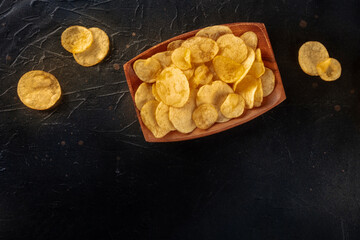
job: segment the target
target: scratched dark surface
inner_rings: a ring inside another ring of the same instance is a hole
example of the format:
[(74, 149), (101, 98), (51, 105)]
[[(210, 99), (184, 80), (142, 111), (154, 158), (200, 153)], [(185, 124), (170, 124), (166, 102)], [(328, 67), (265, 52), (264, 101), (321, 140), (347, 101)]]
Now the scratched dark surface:
[[(192, 1), (112, 0), (92, 1), (2, 0), (0, 4), (0, 239), (246, 239), (328, 239), (360, 239), (360, 112), (359, 103), (360, 9), (358, 0), (336, 1), (264, 1), (216, 1), (200, 0)], [(286, 101), (266, 114), (246, 124), (216, 135), (192, 141), (163, 144), (152, 144), (144, 142), (122, 69), (123, 64), (147, 48), (176, 35), (209, 25), (245, 21), (262, 22), (266, 25), (280, 70), (287, 95)], [(101, 64), (90, 68), (80, 67), (60, 45), (60, 35), (66, 27), (77, 24), (89, 27), (99, 27), (107, 32), (111, 40), (111, 53)], [(64, 94), (61, 104), (53, 110), (43, 112), (26, 109), (16, 95), (16, 84), (21, 75), (34, 68), (51, 72), (59, 79)], [(325, 44), (330, 54), (342, 63), (343, 71), (341, 79), (334, 82), (324, 82), (318, 78), (305, 75), (297, 64), (297, 52), (302, 43), (309, 40), (318, 40)]]

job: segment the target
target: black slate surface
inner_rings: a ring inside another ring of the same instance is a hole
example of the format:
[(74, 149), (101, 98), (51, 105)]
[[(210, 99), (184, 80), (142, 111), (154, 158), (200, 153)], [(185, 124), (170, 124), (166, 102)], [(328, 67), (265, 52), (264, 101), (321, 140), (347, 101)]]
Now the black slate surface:
[[(353, 240), (360, 239), (360, 134), (359, 82), (360, 40), (360, 6), (357, 0), (337, 1), (294, 1), (284, 0), (263, 1), (210, 1), (206, 0), (164, 1), (145, 0), (123, 1), (107, 0), (95, 1), (2, 0), (0, 4), (0, 239), (262, 239)], [(122, 69), (124, 63), (144, 50), (166, 39), (188, 31), (215, 24), (248, 21), (265, 23), (283, 79), (287, 100), (279, 106), (253, 121), (225, 132), (197, 140), (174, 143), (149, 144), (143, 139)], [(77, 65), (70, 54), (60, 46), (60, 35), (66, 27), (77, 24), (89, 27), (99, 27), (107, 32), (111, 40), (111, 52), (104, 62), (94, 67), (86, 68)], [(61, 104), (53, 110), (43, 112), (27, 109), (19, 100), (16, 93), (17, 82), (21, 75), (32, 69), (45, 70), (55, 75), (60, 81), (64, 94)], [(342, 77), (334, 82), (324, 82), (319, 78), (305, 75), (297, 64), (297, 52), (302, 43), (309, 40), (318, 40), (326, 46), (331, 56), (339, 59), (343, 68)]]

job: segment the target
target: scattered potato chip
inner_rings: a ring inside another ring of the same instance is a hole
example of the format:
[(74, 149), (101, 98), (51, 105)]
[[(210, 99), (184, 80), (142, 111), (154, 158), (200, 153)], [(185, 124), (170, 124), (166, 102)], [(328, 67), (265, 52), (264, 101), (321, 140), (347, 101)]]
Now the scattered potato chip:
[(204, 64), (200, 64), (195, 70), (193, 78), (193, 81), (196, 87), (203, 85), (208, 84), (212, 81), (213, 75), (210, 71), (208, 67)]
[(218, 112), (215, 107), (211, 104), (202, 104), (195, 109), (192, 115), (192, 118), (196, 126), (201, 129), (207, 129), (211, 127), (216, 121), (218, 118)]
[(187, 101), (189, 97), (190, 91), (189, 84), (187, 79), (183, 72), (179, 69), (172, 67), (168, 67), (163, 70), (157, 78), (156, 83), (156, 89), (159, 96), (162, 101), (166, 104), (173, 107), (180, 107), (184, 106)]
[(91, 31), (84, 27), (80, 26), (71, 26), (64, 30), (64, 31), (61, 36), (61, 43), (64, 48), (68, 51), (72, 53), (80, 53), (84, 51), (90, 47), (92, 45), (93, 41), (93, 36)]
[(171, 131), (176, 130), (171, 122), (169, 118), (169, 106), (168, 106), (162, 102), (160, 102), (157, 107), (156, 110), (155, 114), (156, 120), (158, 124), (160, 127), (169, 131)]
[(38, 70), (34, 70), (26, 73), (21, 77), (18, 83), (17, 90), (18, 95), (21, 101), (28, 107), (37, 110), (45, 110), (50, 108), (54, 106), (59, 100), (61, 96), (61, 89), (60, 85), (58, 81), (52, 74), (42, 71)]
[(156, 81), (156, 76), (160, 73), (162, 69), (161, 65), (157, 59), (153, 58), (149, 58), (147, 59), (140, 59), (134, 62), (133, 67), (134, 70), (136, 74), (139, 78), (141, 80), (148, 83), (152, 83)]
[(226, 26), (220, 25), (214, 25), (216, 26), (212, 26), (201, 29), (199, 32), (197, 32), (195, 36), (200, 37), (205, 37), (210, 38), (215, 41), (221, 36), (227, 34), (232, 34), (232, 32), (230, 28)]
[(150, 101), (155, 99), (155, 98), (152, 92), (152, 88), (151, 84), (145, 83), (145, 82), (141, 84), (140, 85), (136, 91), (135, 96), (135, 104), (138, 109), (141, 110), (141, 109), (146, 102)]
[(258, 85), (258, 81), (255, 77), (251, 75), (247, 75), (244, 79), (237, 84), (235, 89), (235, 93), (239, 94), (245, 101), (245, 108), (247, 109), (251, 109), (254, 107), (255, 95)]
[(261, 77), (262, 86), (263, 90), (263, 97), (265, 97), (271, 94), (274, 89), (275, 85), (275, 76), (272, 70), (266, 67), (265, 68), (265, 72)]
[(341, 75), (341, 65), (338, 60), (337, 60), (333, 58), (329, 58), (319, 63), (318, 63), (316, 67), (318, 73), (321, 79), (325, 81), (333, 81), (338, 79)]
[(213, 60), (213, 64), (215, 71), (221, 80), (227, 83), (231, 83), (235, 82), (240, 79), (243, 74), (245, 70), (242, 64), (238, 63), (227, 57), (223, 56), (216, 56)]
[(109, 39), (106, 33), (102, 30), (98, 28), (92, 28), (88, 29), (90, 30), (93, 36), (93, 42), (89, 48), (84, 51), (80, 53), (74, 53), (73, 56), (77, 63), (83, 66), (88, 67), (93, 66), (99, 63), (105, 58), (109, 51), (109, 43), (110, 45)]
[(156, 88), (156, 84), (152, 84), (152, 95), (154, 96), (155, 100), (158, 100), (156, 101), (161, 102), (160, 96), (158, 94)]
[(154, 58), (158, 61), (159, 61), (160, 64), (162, 68), (164, 68), (169, 67), (172, 63), (171, 57), (172, 53), (172, 51), (163, 51), (165, 52), (160, 52), (152, 56), (152, 58)]
[(324, 45), (319, 42), (315, 41), (308, 41), (301, 46), (299, 50), (298, 59), (301, 69), (307, 74), (313, 76), (317, 76), (319, 75), (316, 68), (317, 64), (329, 58), (329, 55), (327, 50)]
[(246, 45), (250, 47), (254, 50), (257, 48), (258, 41), (258, 37), (257, 36), (254, 32), (250, 31), (246, 32), (239, 37), (244, 41)]
[(262, 83), (260, 78), (256, 78), (257, 86), (254, 97), (254, 107), (260, 107), (263, 100), (263, 92)]
[(245, 105), (245, 100), (239, 95), (235, 93), (230, 93), (226, 98), (222, 104), (221, 103), (220, 109), (221, 113), (227, 118), (231, 119), (232, 118), (236, 118), (240, 116), (241, 116), (244, 111)]
[(175, 66), (182, 70), (186, 70), (191, 68), (192, 67), (191, 63), (191, 59), (190, 55), (191, 55), (190, 49), (183, 47), (179, 47), (172, 52), (171, 59)]
[(181, 46), (181, 44), (185, 41), (183, 40), (177, 40), (170, 42), (167, 46), (167, 50), (169, 51), (173, 51)]
[(255, 52), (255, 60), (253, 64), (248, 73), (249, 74), (255, 76), (257, 78), (261, 77), (264, 73), (265, 72), (265, 68), (264, 64), (262, 60), (261, 53), (261, 51), (258, 47)]
[(158, 105), (160, 103), (155, 100), (151, 100), (144, 104), (145, 105), (141, 108), (140, 115), (142, 120), (145, 126), (152, 132), (155, 137), (156, 138), (160, 138), (166, 135), (169, 131), (169, 130), (160, 127), (156, 121), (155, 113)]
[(199, 37), (193, 37), (184, 41), (181, 46), (190, 49), (191, 55), (191, 61), (195, 63), (202, 63), (207, 62), (212, 60), (218, 52), (219, 48), (216, 42), (213, 40), (209, 38)]
[(245, 70), (241, 77), (235, 82), (233, 86), (233, 87), (234, 92), (238, 84), (244, 79), (244, 78), (248, 73), (254, 62), (255, 58), (255, 54), (254, 50), (251, 49), (253, 48), (248, 47), (248, 56), (247, 58), (242, 64)]
[(169, 118), (174, 127), (180, 132), (183, 133), (189, 133), (193, 131), (196, 127), (196, 126), (192, 118), (192, 116), (193, 112), (196, 107), (196, 102), (195, 102), (197, 90), (191, 90), (188, 100), (184, 106), (179, 108), (173, 107), (169, 107)]
[(244, 61), (247, 57), (248, 53), (248, 49), (246, 45), (242, 39), (233, 35), (234, 34), (227, 34), (218, 38), (216, 42), (217, 43), (219, 47), (219, 51), (218, 55), (224, 56), (233, 60), (236, 62), (240, 63)]

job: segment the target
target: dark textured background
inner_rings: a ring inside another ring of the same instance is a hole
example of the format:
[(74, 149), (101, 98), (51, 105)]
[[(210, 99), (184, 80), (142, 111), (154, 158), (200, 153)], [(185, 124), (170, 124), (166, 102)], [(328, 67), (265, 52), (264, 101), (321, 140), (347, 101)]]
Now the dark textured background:
[[(360, 239), (360, 110), (359, 106), (360, 68), (360, 9), (358, 0), (334, 1), (290, 1), (286, 0), (228, 1), (189, 0), (185, 1), (136, 0), (120, 1), (111, 0), (93, 1), (2, 0), (0, 4), (0, 239), (191, 239), (240, 239), (319, 240)], [(147, 48), (176, 35), (210, 25), (244, 21), (262, 22), (266, 25), (280, 70), (288, 99), (278, 107), (250, 122), (225, 132), (201, 139), (176, 143), (149, 144), (143, 139), (122, 69), (124, 63)], [(104, 62), (92, 68), (80, 67), (60, 45), (60, 35), (65, 28), (75, 24), (101, 28), (107, 32), (111, 40), (111, 52)], [(64, 93), (62, 103), (54, 110), (42, 112), (28, 109), (17, 99), (16, 84), (21, 75), (32, 69), (40, 69), (53, 73), (59, 80)], [(330, 54), (342, 63), (342, 77), (334, 82), (324, 82), (319, 78), (305, 75), (297, 64), (297, 52), (302, 43), (309, 40), (319, 40), (326, 46)]]

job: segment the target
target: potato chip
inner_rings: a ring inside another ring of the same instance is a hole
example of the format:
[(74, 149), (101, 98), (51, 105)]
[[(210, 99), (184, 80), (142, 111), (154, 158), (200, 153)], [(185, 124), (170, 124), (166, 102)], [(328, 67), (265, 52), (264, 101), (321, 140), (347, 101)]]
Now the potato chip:
[(209, 38), (199, 37), (193, 37), (184, 41), (181, 46), (190, 49), (191, 55), (191, 61), (195, 63), (202, 63), (207, 62), (212, 60), (218, 52), (219, 48), (216, 42), (213, 40)]
[(248, 73), (249, 74), (255, 76), (257, 78), (261, 77), (264, 73), (265, 72), (265, 68), (264, 64), (262, 60), (261, 53), (261, 51), (258, 47), (255, 52), (255, 60), (253, 64)]
[(235, 82), (233, 86), (233, 87), (234, 92), (238, 84), (244, 79), (244, 78), (248, 73), (254, 62), (255, 58), (255, 54), (254, 50), (251, 49), (253, 48), (248, 47), (248, 56), (247, 58), (242, 64), (245, 70), (241, 77)]
[(169, 51), (173, 51), (181, 46), (181, 44), (185, 41), (183, 40), (177, 40), (170, 42), (167, 46), (167, 50)]
[(156, 89), (159, 96), (162, 101), (167, 105), (174, 107), (180, 107), (184, 106), (187, 101), (189, 97), (190, 91), (188, 80), (184, 74), (181, 70), (174, 67), (169, 67), (164, 69), (156, 79)]
[(147, 128), (152, 132), (155, 137), (156, 138), (160, 138), (164, 136), (168, 133), (169, 133), (169, 130), (160, 127), (156, 121), (155, 113), (158, 105), (160, 103), (155, 100), (151, 100), (144, 104), (144, 105), (141, 109), (140, 114), (142, 121)]
[(203, 85), (208, 84), (212, 81), (213, 75), (210, 71), (208, 67), (204, 64), (200, 64), (195, 70), (194, 74), (193, 79), (192, 79), (196, 87)]
[(174, 127), (180, 132), (183, 133), (189, 133), (193, 131), (196, 127), (196, 126), (192, 118), (192, 114), (194, 110), (196, 107), (196, 102), (195, 102), (197, 90), (191, 90), (188, 100), (184, 106), (179, 108), (173, 107), (169, 107), (169, 118)]
[(196, 101), (196, 105), (199, 106), (206, 103), (213, 104), (217, 110), (218, 112), (218, 117), (217, 122), (224, 122), (229, 120), (228, 118), (224, 117), (220, 111), (220, 107), (221, 105), (224, 101), (229, 93), (233, 93), (233, 91), (229, 85), (221, 81), (215, 81), (208, 85), (201, 86), (197, 94)]
[(101, 62), (107, 55), (109, 51), (109, 43), (110, 45), (109, 39), (106, 33), (102, 30), (98, 28), (91, 28), (88, 30), (90, 30), (93, 36), (93, 42), (90, 47), (86, 49), (86, 50), (80, 53), (75, 53), (73, 54), (74, 58), (78, 64), (87, 67), (93, 66)]
[(135, 96), (135, 103), (136, 107), (140, 110), (146, 102), (150, 101), (155, 99), (155, 98), (152, 92), (152, 85), (144, 82), (145, 83), (140, 84), (140, 85), (136, 91)]
[(156, 88), (156, 84), (152, 84), (151, 88), (152, 86), (152, 95), (154, 96), (155, 100), (158, 100), (156, 101), (161, 102), (160, 96), (158, 94)]
[(193, 77), (194, 72), (194, 68), (190, 68), (192, 69), (183, 70), (183, 72), (189, 81), (190, 78), (191, 80), (192, 75)]
[(64, 30), (64, 31), (61, 36), (61, 43), (64, 48), (68, 51), (72, 53), (80, 53), (84, 51), (90, 47), (92, 45), (93, 41), (93, 36), (91, 31), (84, 27), (80, 26), (71, 26)]
[(254, 107), (260, 107), (263, 100), (263, 91), (261, 79), (257, 78), (256, 81), (257, 82), (257, 86), (254, 97)]
[(230, 93), (226, 98), (222, 104), (221, 103), (220, 109), (221, 113), (227, 118), (231, 119), (232, 118), (236, 118), (242, 115), (244, 111), (245, 105), (245, 100), (239, 95), (235, 93)]
[(218, 55), (224, 56), (233, 60), (236, 62), (240, 63), (244, 61), (247, 57), (248, 53), (248, 48), (242, 39), (233, 35), (234, 34), (227, 34), (218, 38), (216, 42), (217, 43), (219, 47), (219, 51)]
[(21, 101), (28, 107), (37, 110), (45, 110), (50, 108), (54, 106), (59, 100), (61, 96), (61, 89), (60, 85), (58, 81), (52, 74), (42, 71), (38, 70), (34, 70), (26, 73), (21, 77), (18, 83), (17, 90), (18, 95)]
[(171, 122), (169, 118), (169, 106), (168, 106), (162, 102), (160, 102), (157, 107), (156, 110), (155, 114), (156, 120), (158, 124), (160, 127), (169, 131), (171, 131), (176, 130)]
[(258, 85), (258, 79), (251, 75), (247, 75), (244, 79), (237, 84), (235, 89), (235, 93), (239, 94), (245, 101), (245, 108), (247, 109), (251, 109), (254, 107), (255, 95)]
[(265, 67), (265, 72), (261, 77), (262, 86), (263, 92), (263, 97), (265, 97), (271, 94), (274, 89), (275, 85), (275, 76), (272, 70), (268, 68)]
[(199, 32), (197, 32), (195, 36), (200, 37), (205, 37), (210, 38), (215, 41), (221, 36), (227, 34), (232, 34), (232, 32), (230, 28), (226, 26), (220, 25), (214, 25), (216, 26), (212, 26), (201, 29)]
[(243, 74), (245, 70), (242, 64), (238, 63), (227, 57), (223, 56), (216, 56), (213, 60), (213, 64), (215, 71), (221, 80), (227, 83), (231, 83), (235, 82), (240, 79), (240, 78)]
[(171, 57), (172, 53), (172, 51), (163, 51), (165, 52), (160, 52), (156, 54), (153, 55), (152, 58), (155, 58), (160, 64), (162, 68), (164, 68), (169, 67), (172, 63)]
[(190, 49), (183, 47), (179, 47), (172, 52), (171, 59), (175, 66), (182, 70), (186, 70), (191, 68), (192, 67), (191, 63), (191, 59), (190, 54), (191, 56)]
[(257, 36), (254, 32), (250, 31), (246, 32), (239, 37), (244, 41), (246, 45), (250, 47), (254, 50), (257, 48), (258, 41), (258, 37)]
[(317, 76), (319, 75), (316, 68), (317, 64), (329, 58), (329, 55), (327, 50), (324, 45), (319, 42), (315, 41), (308, 41), (301, 46), (299, 50), (298, 56), (298, 60), (301, 68), (306, 74), (313, 76)]
[(136, 74), (139, 78), (141, 80), (148, 83), (152, 83), (155, 82), (157, 75), (161, 72), (162, 68), (160, 63), (159, 62), (159, 61), (154, 58), (150, 58), (146, 59), (140, 59), (135, 61), (133, 65), (133, 68)]
[(201, 129), (207, 129), (211, 127), (216, 121), (218, 118), (218, 112), (215, 107), (211, 104), (202, 104), (195, 109), (192, 115), (192, 118), (196, 126)]
[(318, 63), (316, 67), (318, 73), (321, 79), (325, 81), (333, 81), (338, 79), (341, 75), (341, 65), (338, 60), (337, 60), (333, 58), (329, 58), (319, 63)]

